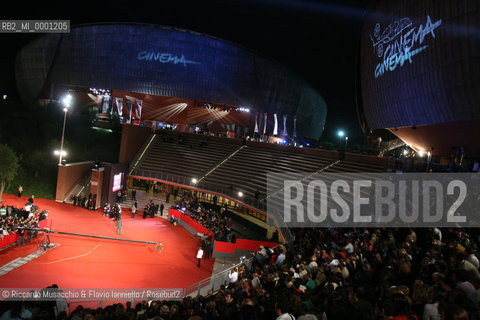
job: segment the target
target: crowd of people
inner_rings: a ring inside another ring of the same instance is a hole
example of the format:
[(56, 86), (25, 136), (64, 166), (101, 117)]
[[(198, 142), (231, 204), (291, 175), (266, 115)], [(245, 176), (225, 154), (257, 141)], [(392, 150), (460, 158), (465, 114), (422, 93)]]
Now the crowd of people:
[(24, 245), (30, 243), (32, 238), (36, 238), (38, 232), (29, 232), (27, 228), (38, 228), (38, 223), (48, 217), (48, 211), (44, 210), (40, 210), (38, 206), (34, 205), (34, 196), (32, 195), (28, 200), (24, 207), (19, 207), (16, 205), (10, 205), (2, 203), (0, 207), (0, 238), (2, 241), (5, 236), (18, 234), (19, 238), (17, 245), (19, 247)]
[(72, 199), (73, 201), (73, 205), (75, 206), (79, 206), (86, 209), (91, 210), (96, 210), (96, 203), (97, 195), (95, 194), (93, 195), (90, 193), (87, 198), (86, 194), (82, 196), (80, 195), (74, 195)]
[(104, 213), (103, 217), (109, 218), (113, 220), (117, 220), (117, 218), (121, 218), (121, 214), (122, 210), (120, 205), (118, 204), (120, 203), (116, 203), (113, 205), (109, 205), (111, 204), (107, 202), (104, 207), (103, 209)]
[(147, 218), (149, 215), (152, 219), (157, 213), (163, 216), (164, 206), (163, 202), (159, 204), (154, 202), (153, 199), (150, 199), (147, 203), (144, 208), (143, 215), (143, 219)]
[[(465, 320), (480, 319), (480, 257), (477, 251), (480, 240), (480, 229), (444, 229), (432, 228), (376, 228), (362, 229), (356, 228), (307, 228), (291, 230), (294, 238), (292, 242), (271, 248), (261, 246), (252, 256), (252, 260), (231, 271), (226, 282), (218, 291), (207, 296), (187, 297), (177, 301), (143, 301), (135, 306), (118, 304), (96, 309), (77, 308), (69, 315), (64, 311), (56, 315), (56, 319), (154, 319), (173, 320), (178, 319), (201, 320), (232, 319), (236, 320), (275, 319), (312, 319), (333, 320), (337, 319), (368, 320), (429, 320), (446, 319)], [(222, 210), (204, 207), (196, 194), (185, 192), (174, 206), (211, 231), (217, 241), (234, 241), (231, 218)], [(19, 226), (32, 227), (47, 216), (33, 205), (33, 195), (24, 208), (0, 205), (0, 226), (3, 235), (23, 230)], [(48, 319), (41, 316), (44, 305), (39, 302), (29, 302), (22, 304), (12, 302), (4, 311), (21, 314), (31, 314), (31, 318)], [(121, 221), (121, 208), (117, 203), (111, 207), (108, 203), (104, 208), (105, 217)], [(144, 212), (157, 212), (159, 206), (150, 201)], [(210, 251), (208, 243), (204, 242), (203, 247), (206, 251), (199, 259), (208, 258)]]
[(197, 195), (190, 192), (184, 192), (182, 198), (175, 202), (174, 207), (179, 209), (191, 218), (193, 219), (213, 233), (215, 241), (236, 242), (236, 235), (232, 228), (233, 222), (227, 211), (224, 207), (219, 210), (214, 209), (219, 207), (206, 209), (203, 205)]
[(476, 251), (480, 234), (477, 230), (443, 229), (333, 229), (303, 229), (293, 230), (295, 240), (291, 243), (272, 248), (261, 247), (254, 253), (252, 262), (231, 271), (227, 281), (216, 293), (207, 296), (187, 297), (177, 301), (143, 301), (135, 306), (118, 304), (96, 309), (77, 308), (67, 317), (65, 313), (60, 319), (156, 319), (172, 320), (179, 319), (200, 320), (229, 319), (247, 320), (266, 319), (321, 319), (326, 320), (341, 319), (416, 320), (451, 319), (459, 320), (479, 319), (480, 295), (480, 284), (479, 261)]

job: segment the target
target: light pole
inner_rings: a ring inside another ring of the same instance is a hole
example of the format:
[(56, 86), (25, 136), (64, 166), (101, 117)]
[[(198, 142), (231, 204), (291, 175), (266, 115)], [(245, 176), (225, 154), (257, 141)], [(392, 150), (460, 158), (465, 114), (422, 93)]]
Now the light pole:
[(68, 110), (69, 106), (70, 108), (71, 98), (72, 98), (71, 95), (67, 95), (63, 100), (64, 107), (63, 109), (64, 113), (64, 117), (62, 133), (60, 150), (59, 155), (59, 165), (63, 164), (62, 163), (62, 158), (64, 154), (63, 148), (64, 138), (65, 129), (66, 123), (66, 118)]
[[(344, 150), (346, 149), (346, 145), (348, 140), (348, 136), (345, 136), (345, 132), (343, 130), (339, 130), (338, 132), (337, 130), (337, 134), (340, 139), (344, 138)], [(341, 146), (340, 144), (339, 148), (341, 148)], [(341, 141), (340, 143), (341, 145)]]
[(429, 172), (430, 166), (431, 157), (431, 153), (430, 150), (427, 154), (427, 172)]

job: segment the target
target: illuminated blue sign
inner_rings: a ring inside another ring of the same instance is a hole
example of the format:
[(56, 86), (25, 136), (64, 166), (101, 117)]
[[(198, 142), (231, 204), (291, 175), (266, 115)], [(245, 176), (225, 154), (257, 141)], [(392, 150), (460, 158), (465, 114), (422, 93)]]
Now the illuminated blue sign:
[(155, 61), (166, 64), (168, 63), (177, 64), (181, 64), (185, 67), (189, 64), (199, 64), (201, 63), (195, 61), (187, 60), (183, 54), (180, 57), (178, 56), (173, 55), (169, 53), (149, 51), (142, 51), (138, 53), (137, 58), (138, 60)]
[(380, 77), (387, 71), (393, 71), (398, 67), (403, 66), (405, 62), (411, 63), (414, 56), (426, 49), (429, 45), (422, 45), (426, 37), (430, 34), (432, 38), (435, 38), (434, 30), (441, 25), (442, 20), (437, 20), (433, 24), (428, 14), (425, 26), (421, 25), (417, 28), (409, 18), (403, 18), (392, 23), (381, 33), (381, 27), (379, 23), (375, 24), (373, 35), (370, 35), (373, 47), (381, 61), (377, 65), (374, 72), (376, 78)]

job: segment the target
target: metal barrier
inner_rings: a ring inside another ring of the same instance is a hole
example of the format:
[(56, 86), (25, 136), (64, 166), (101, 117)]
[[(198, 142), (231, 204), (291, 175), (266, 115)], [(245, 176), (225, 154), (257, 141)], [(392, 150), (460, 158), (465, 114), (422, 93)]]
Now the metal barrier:
[(184, 289), (184, 297), (190, 296), (194, 297), (199, 295), (206, 296), (210, 295), (219, 290), (222, 285), (228, 285), (229, 281), (229, 274), (232, 269), (245, 265), (247, 269), (250, 269), (252, 265), (254, 257), (250, 257), (250, 258), (238, 264), (232, 266), (208, 278), (202, 280), (194, 284), (189, 286)]

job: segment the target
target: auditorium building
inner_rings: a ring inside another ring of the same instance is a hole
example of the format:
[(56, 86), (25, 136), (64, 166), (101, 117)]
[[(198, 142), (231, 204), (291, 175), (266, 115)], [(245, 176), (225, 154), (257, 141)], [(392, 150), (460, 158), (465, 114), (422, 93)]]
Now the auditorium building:
[(477, 73), (480, 68), (480, 50), (478, 38), (478, 31), (480, 27), (480, 7), (477, 0), (466, 0), (451, 2), (441, 2), (401, 0), (403, 1), (371, 1), (366, 10), (360, 39), (359, 70), (357, 79), (358, 113), (364, 132), (368, 133), (380, 129), (386, 129), (401, 139), (412, 148), (421, 153), (447, 157), (458, 152), (464, 152), (470, 157), (480, 157), (480, 78)]
[(323, 131), (327, 109), (324, 99), (314, 88), (283, 66), (248, 49), (234, 43), (188, 30), (154, 25), (128, 23), (124, 24), (97, 24), (72, 27), (69, 34), (46, 34), (38, 37), (23, 48), (17, 56), (16, 67), (17, 86), (23, 100), (49, 99), (60, 99), (68, 92), (73, 95), (76, 106), (81, 104), (97, 108), (101, 118), (117, 113), (125, 123), (129, 122), (160, 126), (169, 125), (206, 128), (212, 131), (222, 131), (238, 137), (258, 135), (294, 138), (298, 137), (318, 139)]

